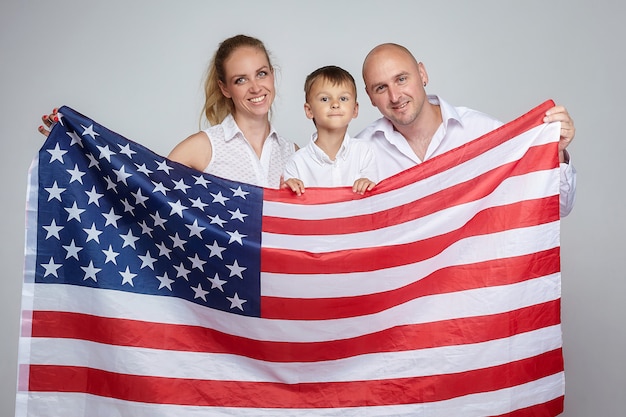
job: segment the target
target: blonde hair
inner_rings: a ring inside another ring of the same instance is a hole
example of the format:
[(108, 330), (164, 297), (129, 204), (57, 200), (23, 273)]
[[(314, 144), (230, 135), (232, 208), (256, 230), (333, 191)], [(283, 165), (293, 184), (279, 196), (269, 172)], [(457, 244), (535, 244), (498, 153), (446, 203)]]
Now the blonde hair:
[(220, 81), (226, 83), (224, 64), (234, 51), (241, 47), (252, 47), (261, 50), (265, 55), (267, 59), (271, 70), (273, 70), (269, 55), (262, 41), (258, 39), (245, 35), (239, 34), (221, 42), (210, 62), (204, 85), (205, 95), (205, 103), (203, 109), (203, 114), (211, 125), (220, 124), (227, 116), (235, 111), (233, 101), (222, 94), (219, 84)]
[(356, 99), (356, 84), (354, 78), (349, 72), (340, 67), (331, 65), (319, 68), (314, 71), (307, 76), (304, 87), (305, 99), (308, 102), (311, 89), (313, 85), (318, 79), (322, 79), (328, 81), (334, 85), (341, 85), (343, 84), (350, 85), (353, 90)]

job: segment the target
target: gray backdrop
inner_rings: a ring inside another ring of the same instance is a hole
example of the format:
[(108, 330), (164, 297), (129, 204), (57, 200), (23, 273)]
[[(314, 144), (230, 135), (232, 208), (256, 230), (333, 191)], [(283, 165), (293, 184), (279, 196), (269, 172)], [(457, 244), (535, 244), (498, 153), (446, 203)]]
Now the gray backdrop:
[(507, 122), (549, 98), (568, 107), (578, 130), (570, 151), (579, 175), (577, 202), (573, 213), (562, 221), (562, 312), (566, 374), (565, 417), (624, 416), (626, 405), (626, 335), (622, 320), (626, 316), (624, 256), (626, 230), (624, 186), (619, 186), (626, 154), (623, 124), (625, 108), (623, 7), (618, 0), (524, 1), (481, 0), (477, 1), (287, 1), (196, 1), (118, 0), (87, 3), (79, 0), (35, 1), (5, 0), (0, 6), (0, 74), (1, 138), (6, 149), (1, 153), (2, 215), (0, 318), (0, 416), (13, 416), (23, 260), (25, 199), (27, 171), (43, 140), (36, 130), (41, 116), (55, 106), (67, 105), (164, 156), (180, 140), (197, 130), (202, 97), (201, 84), (207, 62), (221, 39), (241, 32), (264, 39), (279, 70), (279, 95), (276, 100), (274, 122), (282, 135), (303, 145), (314, 127), (304, 115), (302, 86), (305, 76), (320, 65), (335, 64), (348, 69), (358, 81), (361, 112), (350, 131), (354, 134), (379, 115), (364, 95), (360, 72), (363, 57), (375, 44), (391, 41), (406, 45), (425, 64), (431, 79), (426, 91), (440, 94), (451, 103), (476, 108)]

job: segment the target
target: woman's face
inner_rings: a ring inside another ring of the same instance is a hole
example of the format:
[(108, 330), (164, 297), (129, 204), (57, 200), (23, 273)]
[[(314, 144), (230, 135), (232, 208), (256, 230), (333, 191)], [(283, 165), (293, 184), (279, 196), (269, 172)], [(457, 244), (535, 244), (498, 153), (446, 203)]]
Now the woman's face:
[(274, 73), (263, 50), (252, 47), (239, 47), (224, 62), (225, 81), (220, 83), (222, 94), (233, 101), (237, 117), (267, 117), (275, 96)]

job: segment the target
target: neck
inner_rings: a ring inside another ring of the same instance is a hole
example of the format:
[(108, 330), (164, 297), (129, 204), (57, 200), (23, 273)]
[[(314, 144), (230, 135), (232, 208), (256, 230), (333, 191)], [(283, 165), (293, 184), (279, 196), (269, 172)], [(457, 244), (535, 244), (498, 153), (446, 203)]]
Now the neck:
[(270, 130), (270, 123), (266, 116), (257, 118), (238, 118), (235, 114), (234, 116), (237, 125), (244, 135), (245, 138), (252, 147), (259, 158), (265, 141), (269, 134)]
[(402, 134), (418, 158), (423, 161), (432, 138), (442, 122), (442, 118), (440, 106), (427, 103), (417, 117), (411, 124), (402, 126), (393, 126), (397, 131)]
[(317, 129), (317, 138), (315, 144), (327, 154), (331, 160), (334, 160), (341, 146), (347, 131), (347, 127), (340, 129), (327, 130), (329, 129)]

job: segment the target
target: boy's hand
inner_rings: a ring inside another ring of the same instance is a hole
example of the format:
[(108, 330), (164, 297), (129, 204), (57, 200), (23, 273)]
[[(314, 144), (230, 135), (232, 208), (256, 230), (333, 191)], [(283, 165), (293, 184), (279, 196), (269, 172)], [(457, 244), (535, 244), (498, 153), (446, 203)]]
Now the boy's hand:
[(300, 180), (296, 178), (290, 178), (282, 183), (281, 188), (288, 188), (292, 190), (293, 192), (299, 196), (306, 191), (303, 182)]
[(360, 178), (355, 181), (353, 186), (352, 188), (353, 192), (363, 195), (366, 191), (370, 191), (377, 184), (373, 182), (366, 178)]

